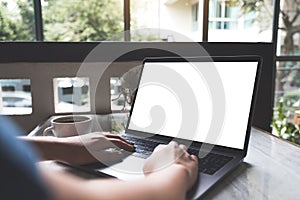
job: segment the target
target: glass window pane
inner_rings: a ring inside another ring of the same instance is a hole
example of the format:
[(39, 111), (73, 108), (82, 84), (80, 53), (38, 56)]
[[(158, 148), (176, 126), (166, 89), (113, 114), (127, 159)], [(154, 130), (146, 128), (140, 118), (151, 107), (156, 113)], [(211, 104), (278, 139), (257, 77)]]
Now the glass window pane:
[[(42, 8), (44, 28), (44, 41), (102, 41), (110, 38), (115, 34), (123, 31), (123, 0), (71, 0), (67, 1), (63, 0), (42, 0)], [(123, 40), (122, 36), (121, 38), (113, 38), (116, 40)]]
[(0, 41), (33, 41), (35, 37), (34, 24), (34, 17), (33, 0), (1, 0), (0, 3)]
[[(154, 42), (167, 41), (173, 42), (190, 41), (202, 41), (202, 17), (203, 3), (196, 1), (168, 0), (131, 0), (131, 30), (133, 30), (131, 34), (131, 41), (150, 41)], [(137, 30), (141, 29), (150, 28), (153, 30), (147, 32), (139, 31)], [(185, 37), (180, 37), (181, 34)]]
[(140, 75), (141, 67), (142, 66), (138, 66), (131, 69), (122, 75), (122, 77), (112, 77), (110, 78), (111, 98), (111, 109), (112, 111), (116, 111), (129, 112), (135, 96), (137, 87), (138, 87), (138, 80)]
[(299, 11), (300, 7), (299, 1), (295, 1), (285, 0), (279, 2), (281, 2), (281, 11), (279, 20), (278, 41), (278, 53), (276, 54), (283, 55), (300, 55), (299, 49), (300, 47), (300, 9)]
[(209, 20), (208, 41), (211, 42), (271, 42), (272, 38), (273, 4), (272, 0), (257, 1), (251, 0), (252, 1), (245, 0), (241, 1), (231, 0), (209, 0)]
[(16, 115), (31, 114), (32, 112), (32, 101), (30, 85), (30, 80), (28, 79), (1, 79), (0, 82), (0, 114), (7, 115)]
[(121, 78), (119, 77), (111, 77), (110, 79), (110, 83), (111, 93), (110, 91), (111, 97), (111, 110), (114, 111), (120, 111), (125, 109), (126, 105), (125, 99), (123, 95), (121, 93)]
[(112, 132), (115, 133), (124, 133), (127, 122), (127, 118), (130, 110), (130, 105), (126, 100), (126, 99), (131, 97), (130, 96), (124, 92), (126, 91), (124, 87), (122, 87), (122, 78), (120, 77), (112, 77), (110, 78), (111, 98), (111, 110), (116, 113), (115, 114), (111, 116), (111, 124)]
[(290, 111), (292, 112), (298, 109), (299, 111), (300, 107), (300, 62), (288, 61), (284, 62), (277, 62), (276, 86), (275, 89), (275, 105), (278, 105), (279, 99), (282, 98), (284, 99), (284, 110), (286, 111)]
[(274, 112), (273, 116), (272, 125), (272, 130), (273, 134), (277, 135), (283, 138), (295, 143), (300, 144), (299, 130), (300, 120), (300, 62), (290, 61), (286, 61), (284, 62), (277, 62), (277, 73), (276, 80)]
[(114, 113), (114, 114), (110, 116), (111, 126), (111, 132), (114, 133), (118, 134), (120, 133), (124, 133), (125, 131), (128, 119), (129, 113)]
[(53, 83), (54, 81), (54, 91), (55, 113), (81, 112), (88, 112), (91, 110), (90, 101), (89, 82), (89, 78), (83, 77), (67, 77), (65, 78), (54, 78)]

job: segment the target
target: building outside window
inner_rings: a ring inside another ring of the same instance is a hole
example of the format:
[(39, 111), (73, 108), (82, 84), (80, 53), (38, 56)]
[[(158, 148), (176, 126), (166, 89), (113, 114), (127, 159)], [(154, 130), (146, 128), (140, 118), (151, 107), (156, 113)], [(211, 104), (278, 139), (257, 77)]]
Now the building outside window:
[(11, 115), (18, 115), (31, 114), (32, 112), (32, 100), (31, 93), (30, 80), (28, 79), (1, 79), (0, 82), (0, 114)]
[(198, 27), (199, 21), (199, 2), (198, 2), (194, 4), (193, 4), (191, 8), (192, 10), (192, 30), (195, 31), (199, 29)]
[[(159, 41), (157, 42), (166, 41), (173, 42), (198, 41), (202, 41), (202, 15), (199, 15), (200, 6), (203, 7), (198, 1), (192, 0), (154, 0), (150, 1), (146, 0), (131, 0), (131, 26), (132, 30), (147, 28), (152, 28), (154, 32), (152, 34), (144, 36), (140, 35), (136, 36), (133, 30), (132, 41)], [(165, 30), (170, 30), (176, 33), (180, 33), (178, 35)], [(180, 35), (185, 35), (188, 39), (180, 37)]]
[(262, 2), (257, 0), (254, 5), (248, 5), (246, 1), (224, 0), (209, 0), (209, 16), (208, 37), (208, 41), (213, 42), (271, 42), (272, 38), (272, 18), (273, 6), (271, 1), (266, 0)]
[(54, 78), (53, 82), (55, 109), (56, 114), (57, 113), (74, 112), (89, 112), (91, 108), (90, 107), (90, 101), (89, 82), (89, 78), (85, 77), (65, 77), (61, 78)]

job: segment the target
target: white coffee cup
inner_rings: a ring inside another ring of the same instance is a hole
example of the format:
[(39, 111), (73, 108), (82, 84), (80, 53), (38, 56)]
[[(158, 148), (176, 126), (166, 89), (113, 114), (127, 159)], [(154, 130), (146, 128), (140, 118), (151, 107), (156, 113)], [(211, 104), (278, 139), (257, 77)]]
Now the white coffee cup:
[(91, 132), (92, 128), (92, 118), (88, 116), (72, 115), (68, 115), (70, 116), (65, 116), (53, 118), (51, 121), (51, 126), (46, 128), (43, 132), (44, 135), (48, 135), (51, 130), (55, 136), (58, 137), (66, 137), (80, 135), (85, 134)]

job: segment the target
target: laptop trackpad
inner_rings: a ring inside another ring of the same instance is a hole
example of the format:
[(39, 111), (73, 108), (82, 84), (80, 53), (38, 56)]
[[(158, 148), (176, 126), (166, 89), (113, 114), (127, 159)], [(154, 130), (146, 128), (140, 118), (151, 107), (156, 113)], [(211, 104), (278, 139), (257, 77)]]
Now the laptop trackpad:
[(124, 180), (132, 180), (139, 179), (144, 177), (143, 170), (144, 163), (146, 162), (146, 159), (145, 159), (138, 157), (129, 155), (129, 156), (124, 159), (123, 161), (116, 164), (110, 166), (106, 168), (100, 169), (99, 170), (99, 171), (113, 176), (119, 179)]

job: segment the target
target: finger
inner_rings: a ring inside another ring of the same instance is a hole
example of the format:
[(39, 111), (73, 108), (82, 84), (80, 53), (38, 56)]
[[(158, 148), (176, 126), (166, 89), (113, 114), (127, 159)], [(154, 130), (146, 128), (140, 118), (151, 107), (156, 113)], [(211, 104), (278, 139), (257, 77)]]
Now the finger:
[(193, 155), (190, 155), (190, 158), (195, 161), (198, 162), (198, 160), (197, 156)]
[(179, 147), (178, 155), (177, 153), (178, 159), (188, 160), (192, 159), (190, 157), (190, 154), (189, 153), (185, 151), (180, 148)]
[(166, 147), (166, 145), (158, 144), (160, 145), (156, 146), (153, 152), (156, 152), (161, 150)]
[(118, 147), (127, 151), (134, 152), (135, 150), (135, 149), (134, 145), (130, 144), (127, 143), (121, 140), (113, 138), (111, 138), (108, 140)]
[(124, 157), (124, 155), (119, 151), (115, 149), (116, 150), (106, 150), (95, 152), (93, 154), (96, 159), (100, 162), (106, 165), (108, 165), (121, 161)]
[(120, 136), (117, 134), (112, 133), (108, 132), (103, 132), (102, 134), (107, 137), (112, 138), (116, 138)]
[(133, 144), (131, 145), (135, 144), (131, 142), (126, 140), (118, 135), (111, 133), (104, 133), (103, 135), (107, 137), (108, 138), (113, 138), (121, 140), (124, 142), (128, 143), (129, 144)]
[(178, 143), (174, 141), (171, 141), (168, 146), (175, 148), (178, 148)]
[(180, 148), (184, 151), (187, 151), (187, 147), (185, 145), (181, 144), (180, 143), (179, 148)]

